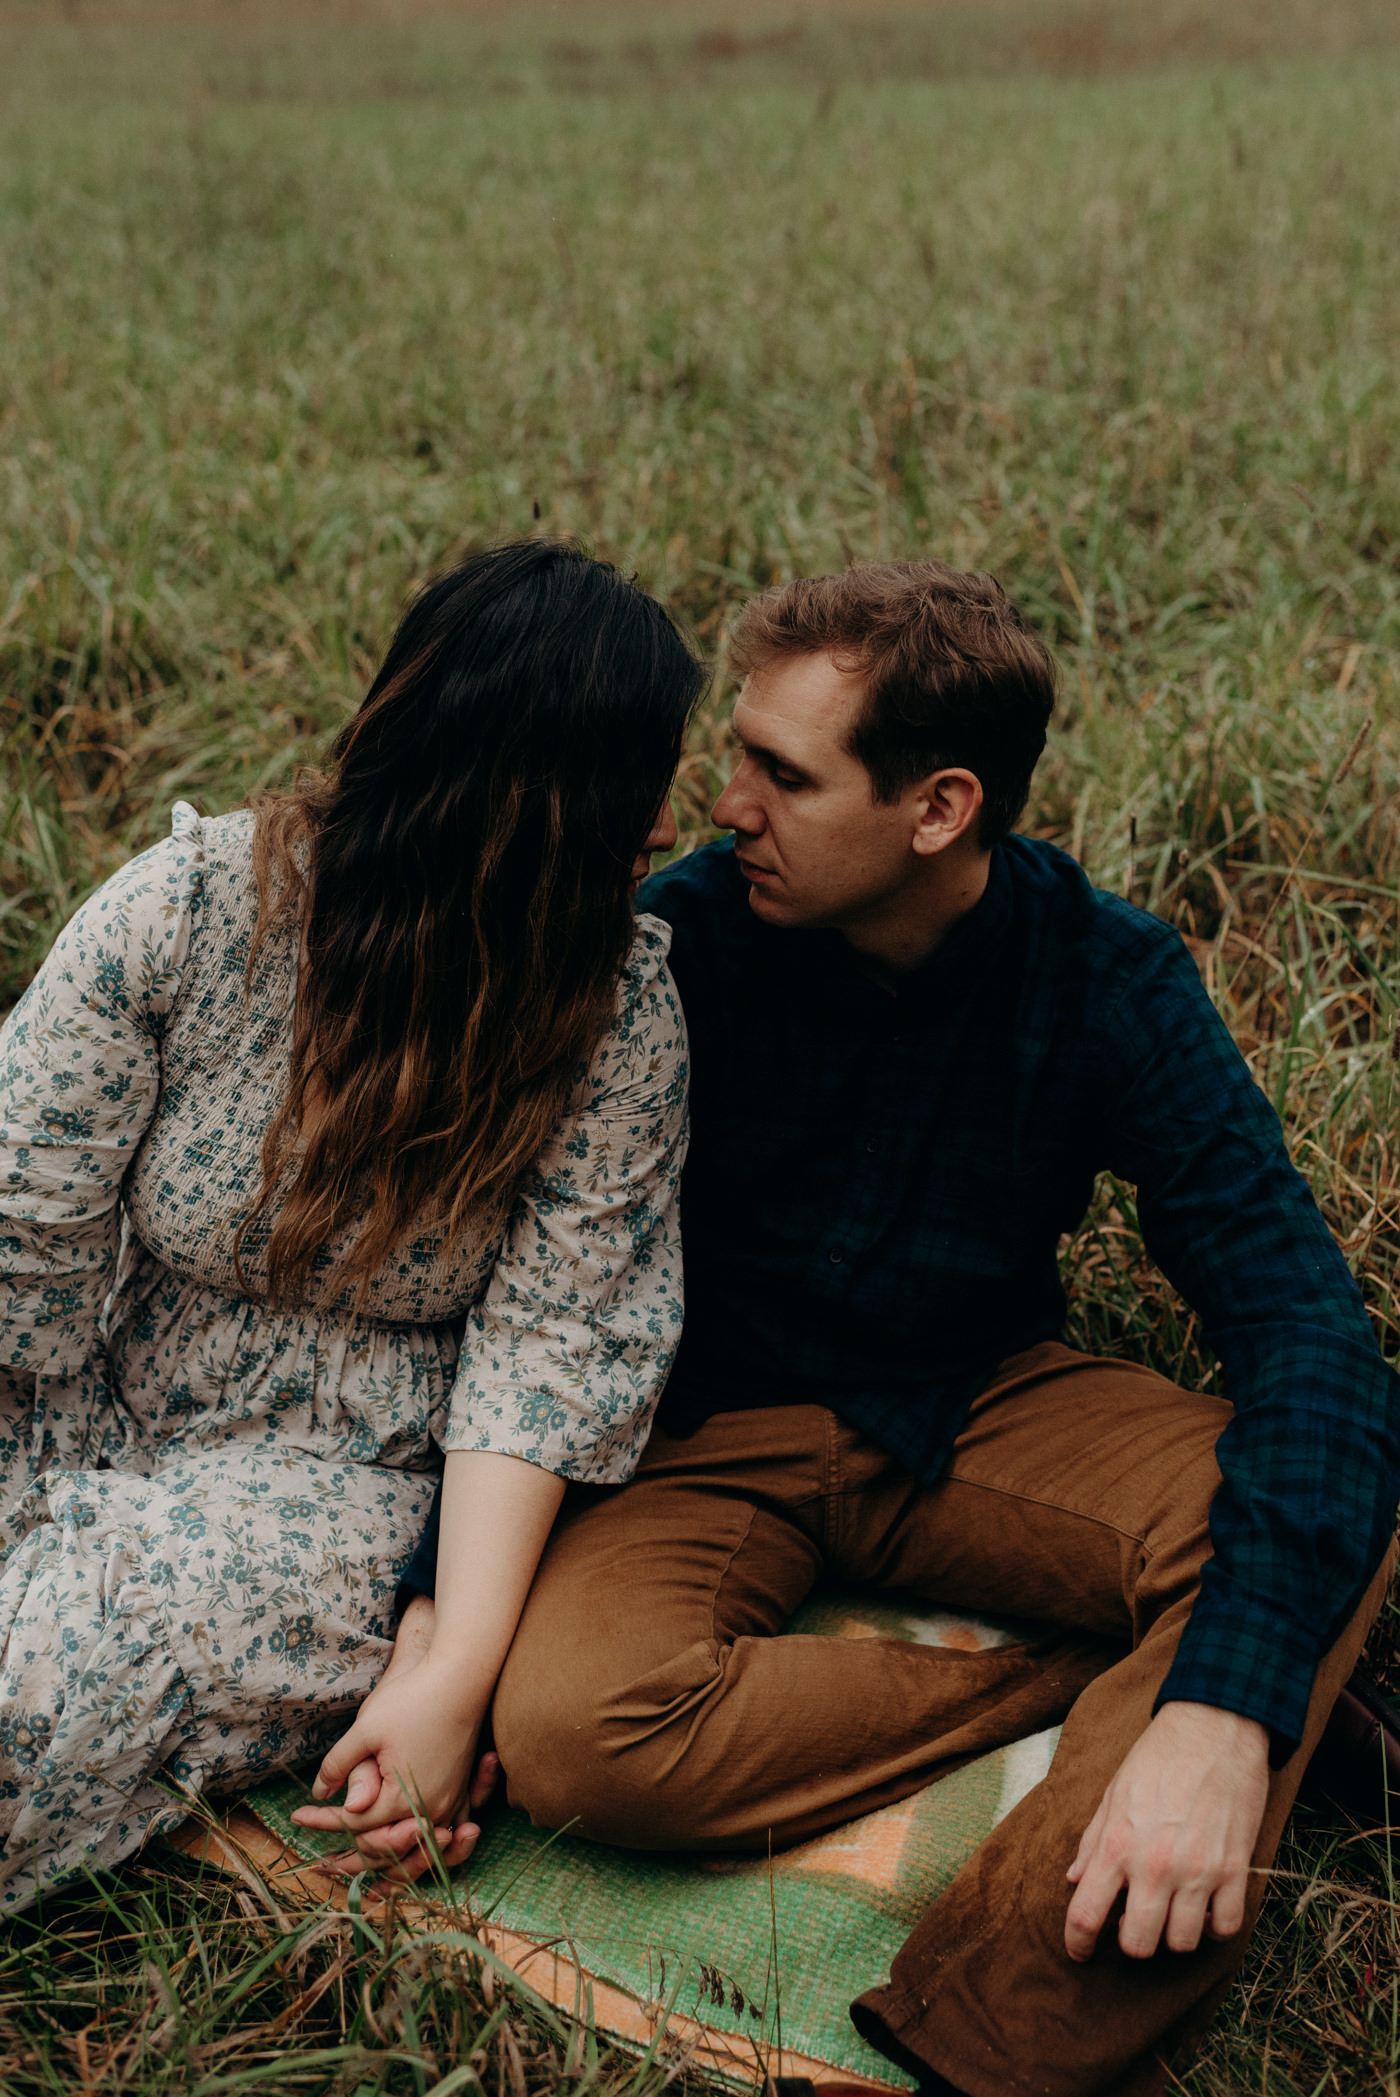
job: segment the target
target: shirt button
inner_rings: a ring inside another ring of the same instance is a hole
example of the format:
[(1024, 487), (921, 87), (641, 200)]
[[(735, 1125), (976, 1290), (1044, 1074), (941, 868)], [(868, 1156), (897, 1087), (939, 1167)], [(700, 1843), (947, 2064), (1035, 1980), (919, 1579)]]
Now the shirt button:
[(878, 1143), (874, 1140), (870, 1140), (865, 1144), (865, 1149), (868, 1154), (875, 1154), (878, 1149)]
[(833, 1249), (829, 1253), (828, 1257), (831, 1264), (838, 1265), (842, 1263), (843, 1259), (843, 1254), (838, 1250)]

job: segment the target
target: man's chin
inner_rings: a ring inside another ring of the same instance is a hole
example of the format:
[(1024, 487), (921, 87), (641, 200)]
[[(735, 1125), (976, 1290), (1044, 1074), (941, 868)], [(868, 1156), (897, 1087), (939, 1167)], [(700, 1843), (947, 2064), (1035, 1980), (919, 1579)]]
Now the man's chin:
[(765, 885), (751, 883), (749, 887), (748, 902), (751, 912), (765, 922), (776, 925), (790, 925), (802, 923), (801, 917), (781, 895)]

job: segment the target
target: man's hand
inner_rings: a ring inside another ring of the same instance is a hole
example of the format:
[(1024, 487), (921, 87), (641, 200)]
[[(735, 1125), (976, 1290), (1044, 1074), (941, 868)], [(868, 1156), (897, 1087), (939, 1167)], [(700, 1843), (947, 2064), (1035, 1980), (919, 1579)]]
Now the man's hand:
[(1121, 1949), (1131, 1957), (1150, 1958), (1163, 1940), (1171, 1951), (1194, 1951), (1205, 1929), (1214, 1938), (1232, 1937), (1243, 1925), (1249, 1864), (1261, 1824), (1268, 1786), (1268, 1734), (1260, 1723), (1208, 1705), (1175, 1702), (1164, 1705), (1124, 1760), (1084, 1835), (1067, 1877), (1077, 1888), (1068, 1910), (1064, 1937), (1070, 1958), (1084, 1962), (1093, 1955), (1102, 1928), (1120, 1892), (1127, 1888), (1126, 1910), (1118, 1931)]

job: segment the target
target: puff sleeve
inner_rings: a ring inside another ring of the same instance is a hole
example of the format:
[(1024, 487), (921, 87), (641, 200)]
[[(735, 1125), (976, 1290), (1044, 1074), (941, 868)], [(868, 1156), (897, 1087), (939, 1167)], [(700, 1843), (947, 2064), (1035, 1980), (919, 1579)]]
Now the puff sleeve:
[(125, 866), (85, 903), (60, 935), (28, 990), (0, 1029), (0, 1372), (5, 1372), (8, 1440), (23, 1439), (25, 1424), (14, 1417), (18, 1394), (27, 1391), (36, 1411), (31, 1470), (53, 1457), (55, 1440), (68, 1461), (92, 1439), (77, 1414), (97, 1404), (103, 1383), (98, 1320), (113, 1276), (120, 1232), (119, 1204), (123, 1179), (154, 1113), (159, 1094), (161, 1030), (180, 981), (202, 861), (202, 829), (194, 809), (176, 804), (171, 837)]

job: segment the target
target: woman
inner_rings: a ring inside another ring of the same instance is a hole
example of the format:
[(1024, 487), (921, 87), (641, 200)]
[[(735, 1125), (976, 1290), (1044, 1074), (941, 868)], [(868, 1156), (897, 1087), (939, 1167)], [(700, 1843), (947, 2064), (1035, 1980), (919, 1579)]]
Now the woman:
[(126, 866), (76, 915), (0, 1035), (0, 1472), (0, 1904), (13, 1908), (83, 1865), (111, 1865), (182, 1814), (191, 1791), (238, 1787), (326, 1743), (384, 1670), (396, 1577), (419, 1535), (444, 1447), (456, 1598), (423, 1679), (447, 1694), (451, 1744), (428, 1767), (419, 1710), (384, 1739), (382, 1768), (458, 1807), (466, 1800), (476, 1731), (566, 1479), (617, 1482), (631, 1473), (679, 1332), (681, 1301), (675, 1194), (684, 1145), (685, 1043), (661, 926), (630, 908), (651, 852), (675, 842), (666, 796), (702, 673), (655, 602), (570, 547), (533, 542), (474, 556), (412, 604), (325, 780), (216, 821), (177, 805), (172, 838)]

